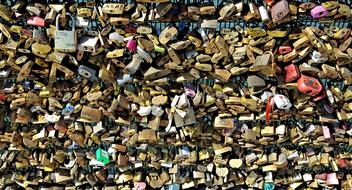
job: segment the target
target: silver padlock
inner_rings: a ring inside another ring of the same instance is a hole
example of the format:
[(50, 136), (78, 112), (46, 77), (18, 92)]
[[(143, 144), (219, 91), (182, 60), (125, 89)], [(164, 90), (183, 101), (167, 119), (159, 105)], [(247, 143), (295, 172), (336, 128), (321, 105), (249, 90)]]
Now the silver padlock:
[(91, 81), (94, 81), (96, 78), (96, 70), (93, 69), (83, 65), (80, 65), (78, 69), (78, 73), (85, 78), (86, 78)]
[(99, 38), (98, 37), (94, 37), (84, 36), (80, 39), (80, 41), (78, 45), (78, 50), (81, 50), (85, 52), (96, 52), (96, 51), (98, 48), (98, 42)]
[(58, 14), (56, 18), (56, 23), (55, 42), (55, 48), (53, 48), (57, 51), (64, 52), (75, 52), (77, 48), (77, 39), (75, 29), (75, 22), (73, 17), (68, 13), (66, 13), (72, 20), (72, 31), (60, 30), (59, 29), (59, 19), (61, 15), (62, 14)]

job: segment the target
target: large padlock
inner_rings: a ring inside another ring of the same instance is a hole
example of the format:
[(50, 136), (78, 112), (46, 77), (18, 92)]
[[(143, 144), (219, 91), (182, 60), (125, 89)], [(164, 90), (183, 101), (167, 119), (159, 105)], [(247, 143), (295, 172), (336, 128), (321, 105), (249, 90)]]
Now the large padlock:
[(314, 96), (318, 94), (322, 89), (322, 86), (318, 80), (312, 77), (307, 76), (303, 75), (302, 75), (300, 79), (299, 79), (297, 83), (298, 87), (298, 90), (303, 93), (308, 94), (310, 96)]
[(58, 14), (56, 18), (56, 23), (55, 42), (55, 47), (54, 49), (61, 52), (75, 52), (77, 48), (77, 41), (75, 29), (75, 25), (74, 18), (68, 13), (65, 14), (72, 18), (72, 29), (71, 31), (59, 30), (59, 19), (61, 15), (62, 14)]

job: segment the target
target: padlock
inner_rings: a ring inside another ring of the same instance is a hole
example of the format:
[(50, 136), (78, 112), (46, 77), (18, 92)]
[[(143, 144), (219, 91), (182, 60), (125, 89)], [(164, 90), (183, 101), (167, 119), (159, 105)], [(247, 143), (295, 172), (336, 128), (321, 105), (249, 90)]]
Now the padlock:
[(203, 1), (201, 5), (200, 3), (200, 7), (199, 10), (201, 15), (208, 15), (214, 13), (216, 11), (216, 7), (215, 7), (213, 2), (211, 1)]
[(275, 94), (273, 98), (274, 101), (276, 106), (280, 109), (290, 109), (292, 106), (291, 102), (289, 100), (286, 96), (279, 94)]
[(14, 15), (14, 12), (6, 6), (4, 5), (6, 4), (1, 4), (0, 7), (0, 17), (1, 17), (7, 21), (10, 21), (11, 20), (13, 15)]
[(127, 42), (126, 46), (127, 48), (128, 49), (132, 52), (136, 52), (137, 50), (137, 44), (136, 40), (132, 39), (129, 39)]
[(48, 40), (46, 34), (42, 31), (38, 29), (34, 29), (33, 32), (33, 37), (32, 39), (36, 42), (38, 42), (42, 44), (47, 44), (48, 42)]
[(322, 6), (317, 6), (313, 8), (310, 12), (312, 17), (318, 19), (316, 18), (321, 18), (326, 16), (328, 15), (328, 11)]
[(125, 6), (125, 4), (119, 3), (105, 3), (102, 8), (102, 12), (106, 14), (115, 14), (119, 15), (123, 14)]
[(173, 27), (167, 27), (160, 33), (159, 38), (160, 43), (165, 45), (167, 43), (172, 39), (177, 36), (178, 32), (177, 28)]
[(76, 23), (75, 23), (77, 27), (81, 27), (84, 28), (88, 26), (89, 24), (89, 19), (84, 18), (82, 17), (78, 17), (77, 15), (76, 19)]
[(260, 16), (262, 21), (265, 22), (269, 21), (270, 19), (268, 12), (265, 6), (260, 6), (259, 9)]
[(87, 52), (91, 52), (93, 53), (97, 51), (99, 43), (98, 45), (98, 42), (99, 38), (97, 37), (83, 36), (80, 40), (79, 45), (78, 43), (78, 47), (77, 49), (81, 51)]
[(322, 90), (322, 86), (318, 80), (312, 77), (307, 76), (303, 75), (300, 76), (302, 77), (298, 80), (297, 84), (298, 86), (298, 90), (303, 93), (308, 94), (310, 96), (314, 96), (318, 94)]
[(27, 24), (29, 25), (38, 26), (45, 26), (45, 20), (40, 17), (37, 16), (33, 16), (31, 17), (27, 20)]
[(278, 50), (278, 53), (281, 54), (286, 54), (291, 52), (292, 50), (293, 49), (289, 46), (280, 46)]
[(301, 75), (299, 69), (297, 65), (291, 64), (285, 67), (286, 75), (285, 82), (290, 82), (294, 81), (299, 78), (300, 78)]
[(224, 6), (220, 9), (219, 14), (221, 19), (228, 19), (236, 10), (235, 4), (233, 3), (228, 3), (228, 4)]
[(56, 23), (55, 42), (55, 47), (54, 49), (61, 52), (75, 52), (77, 48), (77, 41), (75, 29), (75, 21), (73, 17), (68, 13), (66, 13), (72, 20), (72, 30), (70, 31), (59, 30), (59, 19), (61, 15), (62, 14), (58, 14), (56, 18)]
[(311, 56), (312, 60), (316, 63), (319, 63), (320, 64), (325, 62), (328, 61), (328, 57), (323, 57), (319, 51), (314, 50), (312, 54), (312, 58)]
[(78, 73), (82, 76), (86, 78), (91, 81), (94, 81), (96, 78), (96, 70), (93, 69), (83, 65), (80, 65), (78, 69)]
[(279, 23), (283, 21), (284, 17), (286, 17), (289, 13), (290, 12), (288, 4), (286, 0), (282, 0), (278, 2), (271, 8), (271, 13), (272, 19), (274, 23)]

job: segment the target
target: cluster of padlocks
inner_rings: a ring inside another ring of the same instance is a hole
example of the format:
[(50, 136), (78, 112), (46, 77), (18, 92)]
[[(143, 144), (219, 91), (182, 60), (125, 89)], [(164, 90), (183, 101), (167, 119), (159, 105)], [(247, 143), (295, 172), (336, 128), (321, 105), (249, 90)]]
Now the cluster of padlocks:
[[(134, 2), (100, 2), (96, 1), (55, 3), (51, 2), (7, 1), (0, 6), (0, 187), (7, 190), (20, 188), (33, 189), (85, 189), (126, 190), (161, 189), (168, 190), (191, 189), (291, 189), (352, 189), (352, 78), (351, 74), (352, 54), (350, 21), (352, 4), (333, 1), (318, 3), (281, 0), (249, 1), (226, 1), (219, 3), (211, 1), (190, 2), (161, 0), (138, 0)], [(327, 23), (320, 26), (299, 25), (300, 18)], [(262, 22), (261, 27), (250, 27), (242, 22)], [(345, 27), (336, 28), (332, 19), (347, 23)], [(218, 27), (225, 22), (236, 23), (231, 27)], [(283, 27), (294, 22), (292, 29)]]

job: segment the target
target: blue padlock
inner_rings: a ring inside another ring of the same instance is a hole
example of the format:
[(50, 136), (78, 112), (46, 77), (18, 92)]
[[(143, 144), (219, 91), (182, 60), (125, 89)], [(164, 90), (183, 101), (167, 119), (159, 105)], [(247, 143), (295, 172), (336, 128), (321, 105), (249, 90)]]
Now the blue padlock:
[(74, 110), (74, 106), (69, 103), (68, 103), (62, 111), (62, 115), (67, 116), (71, 114)]
[(170, 184), (169, 186), (169, 190), (180, 190), (180, 185), (178, 184)]

